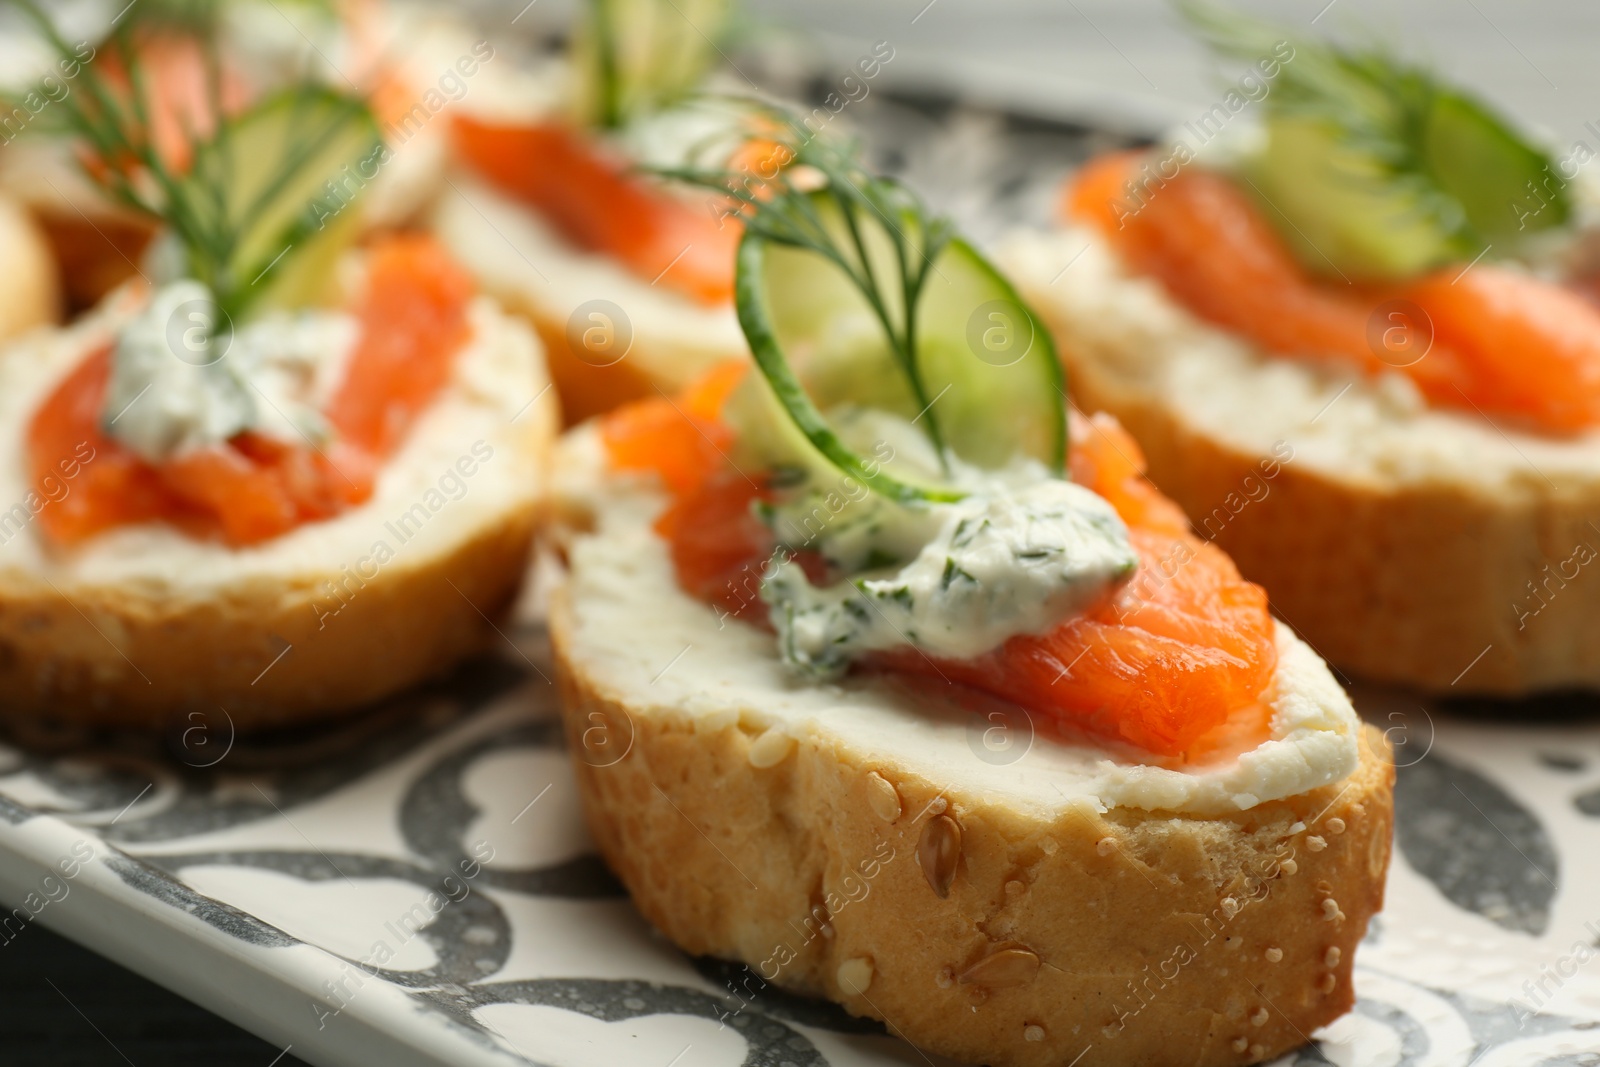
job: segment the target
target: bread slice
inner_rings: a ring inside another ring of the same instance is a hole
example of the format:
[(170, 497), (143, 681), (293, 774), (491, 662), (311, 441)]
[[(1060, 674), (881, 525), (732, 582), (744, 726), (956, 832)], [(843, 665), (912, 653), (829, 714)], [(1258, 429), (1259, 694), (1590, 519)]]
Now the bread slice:
[(1016, 747), (987, 745), (994, 705), (944, 688), (885, 677), (852, 676), (833, 686), (797, 685), (781, 667), (770, 634), (718, 615), (677, 589), (666, 547), (649, 529), (663, 498), (648, 485), (603, 473), (594, 433), (571, 433), (561, 449), (556, 497), (566, 576), (551, 593), (551, 631), (585, 814), (601, 850), (647, 918), (688, 952), (742, 960), (749, 966), (729, 1013), (770, 983), (835, 1000), (929, 1051), (992, 1065), (1259, 1063), (1295, 1046), (1352, 1005), (1351, 960), (1371, 915), (1380, 907), (1390, 848), (1393, 773), (1384, 739), (1356, 719), (1346, 697), (1314, 654), (1280, 627), (1281, 667), (1271, 692), (1276, 742), (1204, 772), (1120, 763), (1105, 747), (1016, 726)]
[(10, 338), (35, 327), (54, 322), (60, 312), (61, 295), (56, 263), (43, 231), (24, 209), (9, 197), (0, 196), (0, 274), (7, 282), (0, 290), (0, 340)]
[(35, 514), (52, 503), (35, 493), (24, 464), (23, 435), (43, 396), (96, 344), (105, 343), (128, 304), (113, 297), (111, 306), (69, 329), (33, 335), (0, 354), (0, 579), (0, 713), (142, 727), (181, 723), (196, 710), (215, 722), (220, 707), (240, 730), (301, 720), (378, 699), (438, 672), (494, 636), (488, 621), (509, 604), (523, 576), (551, 442), (559, 420), (536, 337), (483, 297), (469, 310), (474, 336), (459, 356), (453, 378), (382, 470), (372, 500), (329, 521), (307, 524), (263, 544), (239, 549), (192, 539), (161, 523), (126, 527), (99, 535), (73, 551), (57, 551), (41, 538)]
[(1600, 687), (1600, 599), (1583, 585), (1600, 546), (1600, 432), (1564, 440), (1496, 425), (1478, 413), (1430, 407), (1398, 370), (1373, 380), (1343, 367), (1275, 357), (1194, 318), (1168, 297), (1157, 282), (1127, 275), (1098, 235), (1077, 229), (1016, 236), (999, 256), (1058, 341), (1076, 402), (1114, 413), (1145, 448), (1152, 480), (1185, 508), (1198, 531), (1231, 553), (1246, 576), (1266, 587), (1275, 609), (1329, 661), (1365, 677), (1446, 692), (1515, 695), (1568, 686)]
[[(544, 343), (566, 419), (574, 423), (630, 399), (677, 392), (720, 361), (749, 357), (732, 305), (707, 306), (637, 276), (607, 256), (585, 252), (568, 243), (534, 211), (468, 175), (456, 175), (436, 206), (432, 227), (455, 256), (472, 270), (485, 290), (533, 323)], [(596, 328), (611, 335), (594, 348), (584, 346), (585, 332)]]

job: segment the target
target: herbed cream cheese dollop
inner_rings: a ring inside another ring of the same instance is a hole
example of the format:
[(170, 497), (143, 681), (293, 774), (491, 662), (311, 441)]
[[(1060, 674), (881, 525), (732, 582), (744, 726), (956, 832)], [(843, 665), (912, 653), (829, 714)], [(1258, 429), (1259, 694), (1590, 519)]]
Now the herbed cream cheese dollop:
[[(995, 649), (1015, 635), (1043, 633), (1103, 603), (1136, 572), (1138, 562), (1127, 529), (1111, 504), (1090, 490), (1064, 479), (1035, 459), (1019, 455), (998, 469), (979, 468), (949, 451), (941, 457), (926, 434), (912, 422), (881, 409), (850, 407), (835, 412), (835, 427), (852, 449), (895, 474), (920, 484), (943, 484), (963, 495), (952, 501), (897, 502), (834, 469), (794, 468), (778, 500), (759, 509), (781, 544), (762, 573), (761, 591), (785, 661), (811, 680), (840, 677), (854, 661), (872, 652), (906, 648), (946, 659), (971, 659)], [(813, 585), (795, 554), (814, 551), (837, 579), (824, 586)], [(751, 413), (736, 403), (731, 409), (735, 422), (750, 422)]]
[(930, 505), (912, 522), (937, 522), (937, 532), (907, 564), (816, 588), (795, 561), (782, 562), (762, 586), (785, 660), (808, 672), (834, 678), (863, 653), (906, 646), (943, 658), (970, 659), (996, 648), (1014, 635), (1042, 632), (1103, 602), (1138, 566), (1126, 528), (1109, 503), (1086, 488), (1060, 479), (1046, 477), (1015, 487), (993, 478), (956, 503)]
[(345, 358), (356, 340), (357, 324), (347, 313), (327, 311), (271, 313), (232, 332), (217, 325), (225, 321), (209, 288), (194, 279), (179, 279), (155, 290), (147, 306), (121, 329), (115, 343), (101, 421), (106, 433), (143, 459), (156, 464), (180, 453), (217, 444), (249, 430), (291, 443), (324, 442), (330, 432), (319, 410), (342, 375)]

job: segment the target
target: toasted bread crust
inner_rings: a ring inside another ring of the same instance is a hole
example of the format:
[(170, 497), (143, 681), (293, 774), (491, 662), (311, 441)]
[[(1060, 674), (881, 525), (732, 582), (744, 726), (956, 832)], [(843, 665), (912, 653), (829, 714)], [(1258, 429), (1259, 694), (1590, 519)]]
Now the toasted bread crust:
[[(572, 606), (560, 587), (552, 594), (551, 625), (568, 731), (587, 819), (603, 854), (648, 919), (689, 952), (743, 960), (752, 972), (741, 998), (760, 992), (763, 981), (833, 999), (926, 1049), (970, 1061), (1027, 1067), (1072, 1063), (1089, 1046), (1095, 1064), (1238, 1064), (1260, 1062), (1304, 1043), (1306, 1034), (1350, 1009), (1353, 952), (1381, 901), (1390, 848), (1393, 772), (1384, 738), (1366, 727), (1361, 765), (1348, 780), (1224, 818), (1115, 808), (1103, 814), (1075, 808), (1049, 819), (925, 777), (889, 751), (868, 756), (813, 734), (773, 763), (739, 724), (700, 730), (677, 709), (625, 704), (571, 652)], [(922, 844), (958, 830), (954, 863), (924, 856)], [(944, 898), (932, 885), (950, 874)]]
[(674, 383), (657, 381), (645, 370), (640, 360), (623, 359), (613, 364), (598, 365), (575, 350), (568, 339), (566, 325), (529, 301), (518, 300), (508, 304), (511, 309), (524, 315), (535, 329), (545, 349), (551, 379), (560, 398), (564, 424), (571, 426), (630, 401), (657, 395), (659, 391), (676, 391)]
[[(390, 695), (447, 668), (493, 636), (487, 621), (506, 609), (521, 582), (534, 524), (533, 507), (524, 506), (463, 538), (449, 551), (410, 567), (398, 561), (358, 587), (338, 571), (305, 576), (292, 586), (269, 583), (236, 585), (212, 600), (172, 603), (142, 595), (137, 588), (106, 586), (65, 593), (49, 588), (0, 592), (0, 716), (42, 717), (76, 723), (157, 729), (173, 725), (195, 710), (209, 716), (222, 707), (238, 731), (272, 727), (330, 714)], [(328, 595), (328, 582), (351, 592), (347, 600)]]
[(1079, 406), (1113, 413), (1145, 449), (1151, 479), (1234, 558), (1245, 576), (1267, 588), (1274, 610), (1327, 660), (1363, 677), (1441, 691), (1512, 696), (1568, 686), (1600, 687), (1600, 599), (1577, 591), (1561, 595), (1564, 582), (1541, 568), (1573, 556), (1576, 546), (1600, 542), (1591, 520), (1600, 514), (1600, 500), (1576, 494), (1526, 493), (1510, 499), (1441, 483), (1380, 487), (1291, 463), (1282, 466), (1264, 497), (1253, 499), (1237, 521), (1206, 521), (1259, 472), (1263, 457), (1240, 452), (1195, 427), (1178, 408), (1115, 370), (1117, 363), (1056, 323), (1055, 332)]
[(61, 297), (57, 263), (46, 230), (20, 206), (8, 197), (0, 197), (0, 253), (3, 258), (6, 284), (0, 291), (0, 338), (8, 338), (33, 327), (55, 321), (60, 312)]

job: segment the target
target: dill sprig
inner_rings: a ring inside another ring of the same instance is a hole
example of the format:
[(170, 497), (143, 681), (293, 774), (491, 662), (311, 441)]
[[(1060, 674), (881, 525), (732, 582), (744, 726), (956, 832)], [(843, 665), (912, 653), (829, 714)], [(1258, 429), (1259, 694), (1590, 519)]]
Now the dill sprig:
[[(949, 219), (932, 214), (911, 190), (892, 178), (871, 173), (861, 165), (856, 144), (819, 137), (785, 109), (765, 102), (743, 101), (752, 110), (753, 136), (773, 143), (772, 155), (759, 166), (774, 173), (753, 176), (720, 165), (654, 169), (661, 176), (720, 192), (730, 199), (729, 212), (740, 217), (748, 234), (775, 244), (817, 254), (840, 270), (872, 310), (921, 415), (917, 421), (944, 466), (947, 443), (918, 359), (917, 309), (937, 259), (954, 235)], [(887, 254), (873, 243), (868, 233), (875, 232), (887, 239)], [(726, 144), (710, 145), (720, 151)]]
[[(212, 129), (202, 134), (184, 113), (182, 119), (192, 156), (185, 170), (164, 159), (152, 133), (151, 107), (156, 105), (137, 45), (134, 19), (123, 20), (100, 46), (100, 54), (79, 73), (80, 90), (60, 100), (65, 131), (82, 142), (84, 172), (115, 201), (164, 225), (182, 247), (189, 275), (207, 285), (223, 310), (235, 319), (269, 289), (292, 249), (309, 241), (324, 221), (316, 217), (316, 195), (339, 168), (372, 152), (381, 144), (376, 123), (363, 99), (314, 84), (281, 89), (233, 115), (224, 107), (222, 65), (211, 19), (202, 17), (182, 25), (197, 41), (205, 67), (206, 98), (202, 104)], [(33, 22), (52, 48), (65, 58), (74, 52), (35, 0), (10, 0)], [(109, 58), (122, 70), (126, 84), (118, 84), (98, 68)], [(162, 20), (164, 29), (177, 29), (179, 22)]]
[(1357, 49), (1291, 35), (1274, 25), (1203, 0), (1174, 0), (1177, 9), (1206, 44), (1219, 56), (1248, 63), (1269, 55), (1285, 40), (1293, 46), (1293, 60), (1282, 62), (1264, 106), (1269, 116), (1309, 120), (1334, 133), (1339, 147), (1366, 164), (1361, 173), (1341, 173), (1341, 179), (1361, 183), (1374, 192), (1406, 201), (1411, 219), (1424, 219), (1467, 254), (1491, 242), (1509, 245), (1519, 239), (1525, 226), (1512, 205), (1530, 195), (1529, 182), (1538, 183), (1540, 199), (1552, 199), (1554, 209), (1538, 218), (1535, 229), (1560, 224), (1570, 212), (1550, 158), (1476, 98), (1438, 78), (1431, 70), (1406, 62), (1379, 42)]
[[(1426, 122), (1438, 84), (1428, 70), (1405, 64), (1378, 45), (1368, 52), (1345, 51), (1320, 42), (1294, 38), (1294, 59), (1281, 67), (1266, 105), (1270, 112), (1316, 120), (1337, 131), (1343, 145), (1378, 166), (1372, 181), (1409, 195), (1416, 209), (1447, 231), (1455, 232), (1467, 223), (1458, 201), (1445, 193), (1429, 165), (1425, 145)], [(1176, 5), (1207, 46), (1221, 57), (1248, 62), (1270, 54), (1286, 36), (1274, 25), (1202, 0), (1182, 0)]]

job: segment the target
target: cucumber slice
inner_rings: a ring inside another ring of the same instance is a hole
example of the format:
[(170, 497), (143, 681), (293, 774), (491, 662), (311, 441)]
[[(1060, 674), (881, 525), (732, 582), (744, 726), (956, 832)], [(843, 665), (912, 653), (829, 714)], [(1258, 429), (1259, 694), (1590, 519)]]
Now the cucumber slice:
[(1505, 246), (1532, 232), (1560, 226), (1570, 218), (1572, 210), (1566, 182), (1557, 174), (1548, 157), (1525, 142), (1505, 123), (1472, 98), (1453, 91), (1439, 91), (1432, 100), (1424, 142), (1428, 168), (1441, 187), (1461, 204), (1468, 225), (1485, 241)]
[[(810, 467), (818, 456), (882, 494), (900, 501), (959, 499), (963, 494), (949, 485), (891, 474), (858, 456), (837, 435), (826, 412), (845, 405), (880, 408), (915, 421), (934, 444), (979, 467), (998, 468), (1020, 455), (1037, 459), (1058, 475), (1065, 468), (1066, 426), (1062, 371), (1050, 338), (1008, 282), (968, 243), (955, 237), (940, 244), (915, 307), (912, 367), (901, 365), (878, 313), (840, 265), (815, 250), (784, 244), (748, 231), (738, 252), (735, 299), (741, 325), (773, 397), (799, 435), (762, 431), (768, 447), (787, 454), (765, 457)], [(882, 221), (857, 215), (853, 230), (833, 199), (821, 191), (808, 197), (812, 209), (837, 238), (836, 247), (862, 247), (890, 321), (903, 321), (904, 290), (888, 281), (901, 276), (894, 244)], [(925, 245), (916, 215), (906, 212), (896, 221), (913, 255)]]
[(1401, 279), (1450, 262), (1473, 258), (1489, 244), (1507, 253), (1526, 235), (1566, 223), (1571, 214), (1570, 197), (1548, 159), (1474, 99), (1450, 90), (1437, 89), (1412, 100), (1391, 100), (1394, 110), (1411, 112), (1394, 123), (1411, 132), (1408, 147), (1379, 150), (1354, 139), (1338, 120), (1291, 113), (1269, 117), (1265, 150), (1245, 168), (1267, 201), (1266, 209), (1303, 264), (1313, 271), (1359, 279)]
[(1290, 114), (1268, 119), (1266, 147), (1258, 157), (1246, 163), (1245, 171), (1260, 193), (1265, 213), (1305, 267), (1318, 274), (1355, 279), (1395, 279), (1414, 275), (1440, 264), (1477, 253), (1462, 236), (1462, 214), (1416, 181), (1396, 181), (1389, 168), (1367, 153), (1351, 147), (1343, 131), (1333, 121)]
[(1562, 225), (1572, 216), (1570, 196), (1552, 158), (1472, 95), (1443, 83), (1427, 70), (1400, 62), (1384, 48), (1351, 49), (1295, 36), (1270, 23), (1198, 0), (1177, 0), (1180, 11), (1217, 53), (1267, 69), (1264, 57), (1275, 56), (1270, 97), (1266, 96), (1266, 144), (1243, 168), (1265, 198), (1274, 223), (1308, 269), (1353, 280), (1402, 278), (1453, 261), (1476, 258), (1492, 246), (1496, 255), (1516, 254), (1518, 243), (1533, 232)]
[(198, 147), (192, 171), (184, 180), (193, 191), (188, 203), (208, 212), (202, 223), (213, 233), (231, 235), (220, 251), (220, 277), (208, 280), (216, 292), (229, 295), (229, 312), (235, 315), (267, 293), (274, 278), (284, 275), (286, 266), (330, 265), (337, 256), (329, 241), (342, 246), (354, 238), (357, 229), (349, 221), (360, 209), (351, 202), (376, 175), (386, 157), (377, 124), (363, 101), (322, 87), (296, 87), (275, 94), (224, 124), (214, 138)]
[(716, 42), (724, 35), (732, 10), (731, 0), (590, 0), (587, 15), (573, 35), (572, 57), (579, 76), (574, 100), (579, 122), (614, 129), (636, 115), (658, 110), (696, 89), (719, 52)]

